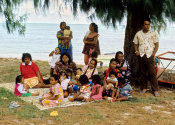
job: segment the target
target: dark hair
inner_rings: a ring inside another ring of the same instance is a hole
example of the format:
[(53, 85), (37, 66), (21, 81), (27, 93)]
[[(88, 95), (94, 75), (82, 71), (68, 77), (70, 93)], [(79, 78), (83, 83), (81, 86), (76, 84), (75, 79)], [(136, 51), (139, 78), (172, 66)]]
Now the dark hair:
[[(95, 61), (95, 66), (90, 78), (92, 77), (96, 68), (97, 64), (97, 60), (95, 59), (93, 59), (89, 62), (94, 61)], [(85, 74), (86, 74), (88, 69), (89, 69), (89, 65), (84, 73)]]
[(118, 78), (118, 83), (119, 83), (123, 85), (126, 83), (125, 78)]
[(113, 71), (110, 71), (109, 73), (109, 77), (111, 75), (115, 75), (116, 78), (117, 74), (117, 73)]
[(91, 55), (92, 58), (97, 58), (98, 56), (98, 55), (97, 51), (93, 51)]
[(49, 77), (53, 77), (55, 80), (59, 80), (57, 75), (55, 74), (54, 74)]
[(64, 71), (61, 71), (59, 76), (63, 75), (61, 74), (64, 73), (65, 73), (67, 79), (68, 77), (67, 72), (63, 70)]
[(60, 51), (61, 53), (61, 48), (57, 47), (55, 48), (58, 48)]
[(115, 58), (112, 58), (110, 61), (109, 66), (110, 68), (111, 63), (115, 61), (116, 62)]
[(98, 32), (98, 25), (94, 23), (91, 23), (92, 27), (94, 27), (94, 30), (97, 34)]
[(63, 21), (63, 22), (60, 23), (60, 29), (61, 27), (64, 23), (66, 24), (67, 23)]
[(66, 29), (70, 30), (70, 26), (66, 26)]
[(14, 83), (18, 84), (16, 83), (21, 83), (23, 76), (22, 75), (18, 75), (16, 78), (16, 82)]
[(24, 60), (26, 59), (24, 58), (29, 58), (31, 62), (32, 60), (32, 58), (30, 53), (23, 53), (22, 58), (22, 62), (25, 62)]
[(116, 51), (115, 59), (117, 63), (118, 61), (118, 55), (121, 54), (123, 55), (123, 52), (119, 51), (117, 53)]
[(65, 64), (62, 59), (65, 54), (69, 59), (68, 63), (69, 65), (72, 61), (72, 60), (69, 54), (65, 52), (61, 54), (60, 58), (60, 62), (63, 64)]
[(151, 21), (149, 17), (147, 17), (143, 19), (143, 23), (144, 25), (144, 21), (149, 21), (151, 24)]
[(78, 68), (76, 69), (82, 71), (82, 68)]
[(89, 83), (89, 80), (87, 76), (85, 75), (81, 75), (79, 79), (79, 80), (81, 84), (81, 85), (85, 85), (85, 84)]
[(101, 79), (99, 75), (93, 75), (92, 78), (92, 82), (95, 84), (101, 84)]
[(66, 69), (66, 72), (67, 74), (70, 73), (72, 74), (72, 70), (68, 69)]

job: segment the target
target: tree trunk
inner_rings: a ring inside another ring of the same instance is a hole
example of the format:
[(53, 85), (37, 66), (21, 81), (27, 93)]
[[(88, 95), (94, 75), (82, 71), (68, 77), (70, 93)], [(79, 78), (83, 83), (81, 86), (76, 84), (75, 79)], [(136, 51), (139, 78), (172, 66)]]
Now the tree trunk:
[(138, 84), (140, 83), (139, 76), (139, 70), (142, 70), (138, 68), (140, 67), (139, 66), (138, 58), (135, 54), (134, 45), (133, 40), (135, 35), (138, 31), (142, 29), (143, 19), (145, 16), (144, 12), (140, 11), (143, 10), (139, 7), (137, 7), (131, 10), (130, 7), (127, 12), (128, 16), (127, 14), (127, 24), (125, 32), (124, 47), (124, 51), (125, 59), (127, 59), (131, 67), (132, 77), (132, 82), (134, 82), (134, 84)]

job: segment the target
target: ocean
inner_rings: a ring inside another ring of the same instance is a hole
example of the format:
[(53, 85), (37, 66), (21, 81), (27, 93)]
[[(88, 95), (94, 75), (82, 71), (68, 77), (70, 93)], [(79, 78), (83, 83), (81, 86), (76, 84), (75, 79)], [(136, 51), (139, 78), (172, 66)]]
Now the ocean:
[[(0, 24), (0, 58), (17, 58), (21, 59), (22, 53), (27, 52), (31, 53), (33, 59), (36, 60), (50, 60), (49, 56), (49, 53), (57, 47), (57, 41), (56, 34), (59, 29), (59, 24), (40, 23), (27, 23), (26, 26), (26, 31), (24, 36), (21, 36), (16, 33), (12, 34), (8, 34), (6, 30), (3, 26), (3, 24)], [(124, 37), (125, 31), (125, 27), (124, 25), (120, 25), (117, 29), (113, 29), (112, 27), (108, 27), (108, 28), (102, 25), (99, 25), (99, 41), (102, 55), (110, 53), (115, 53), (118, 51), (123, 51)], [(74, 61), (78, 64), (84, 64), (83, 61), (83, 54), (81, 53), (83, 49), (84, 44), (83, 41), (84, 36), (88, 30), (90, 25), (86, 24), (68, 24), (70, 27), (73, 33), (72, 46), (73, 44), (73, 57)], [(166, 32), (161, 32), (159, 35), (160, 44), (159, 45), (159, 49), (157, 53), (158, 54), (168, 51), (175, 51), (175, 37), (174, 33), (175, 31), (175, 27), (167, 27)], [(109, 60), (104, 64), (108, 66)]]

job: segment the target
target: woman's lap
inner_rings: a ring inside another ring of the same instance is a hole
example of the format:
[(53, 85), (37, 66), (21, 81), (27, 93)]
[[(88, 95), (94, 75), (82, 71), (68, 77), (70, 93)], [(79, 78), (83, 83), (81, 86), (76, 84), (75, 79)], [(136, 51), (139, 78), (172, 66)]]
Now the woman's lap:
[(38, 77), (34, 77), (30, 78), (24, 79), (24, 84), (28, 85), (31, 89), (32, 88), (37, 85), (39, 84), (39, 82)]

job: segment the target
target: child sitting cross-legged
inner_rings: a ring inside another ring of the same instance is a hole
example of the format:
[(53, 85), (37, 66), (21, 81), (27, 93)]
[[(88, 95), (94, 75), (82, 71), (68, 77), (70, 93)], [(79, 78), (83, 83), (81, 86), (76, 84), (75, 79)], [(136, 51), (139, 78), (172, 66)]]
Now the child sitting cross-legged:
[(86, 101), (90, 98), (91, 92), (91, 86), (90, 88), (88, 77), (85, 75), (81, 75), (79, 79), (79, 81), (81, 84), (80, 91), (75, 94), (72, 98), (68, 98), (69, 101), (76, 101), (74, 100), (79, 101)]
[(52, 75), (50, 78), (50, 84), (52, 84), (51, 89), (50, 87), (50, 91), (49, 93), (43, 94), (42, 99), (40, 99), (42, 105), (51, 107), (56, 106), (63, 102), (64, 97), (63, 90), (60, 84), (59, 83), (58, 76), (56, 75)]
[(119, 86), (117, 91), (116, 92), (116, 99), (111, 100), (114, 101), (123, 101), (128, 100), (128, 96), (133, 92), (133, 90), (130, 84), (126, 82), (127, 81), (123, 78), (119, 78)]
[(34, 93), (30, 93), (30, 92), (25, 90), (24, 87), (23, 83), (24, 85), (24, 79), (22, 75), (18, 75), (16, 78), (16, 83), (14, 93), (16, 96), (24, 97), (33, 96), (38, 96), (39, 94), (39, 92)]

